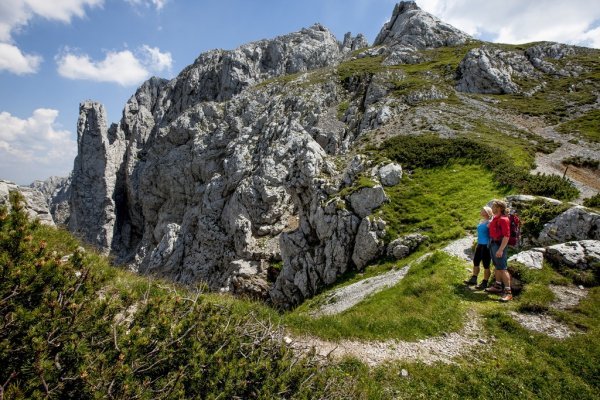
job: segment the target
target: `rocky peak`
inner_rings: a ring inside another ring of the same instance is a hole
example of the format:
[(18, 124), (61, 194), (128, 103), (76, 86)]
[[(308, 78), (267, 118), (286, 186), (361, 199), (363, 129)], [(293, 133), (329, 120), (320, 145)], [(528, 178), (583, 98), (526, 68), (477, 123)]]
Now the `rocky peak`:
[(465, 33), (440, 20), (434, 16), (420, 9), (414, 1), (402, 1), (395, 6), (390, 22), (384, 24), (373, 45), (399, 46), (404, 47), (409, 46), (418, 49), (435, 48), (445, 46), (453, 46), (462, 44), (472, 38)]
[(46, 201), (55, 224), (60, 225), (67, 225), (69, 220), (70, 212), (69, 201), (70, 195), (71, 177), (61, 177), (53, 176), (44, 181), (35, 180), (30, 186), (30, 187), (42, 193)]
[(344, 36), (343, 41), (340, 46), (340, 51), (345, 53), (359, 49), (369, 47), (369, 43), (364, 36), (365, 35), (359, 34), (355, 37), (352, 36), (351, 32), (347, 32)]

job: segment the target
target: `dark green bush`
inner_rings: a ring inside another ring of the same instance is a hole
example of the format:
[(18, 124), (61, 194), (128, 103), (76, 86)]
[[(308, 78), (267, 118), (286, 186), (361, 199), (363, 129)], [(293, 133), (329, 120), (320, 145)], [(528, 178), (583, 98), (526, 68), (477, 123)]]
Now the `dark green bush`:
[(589, 207), (600, 208), (600, 192), (595, 195), (589, 198), (584, 199), (583, 204), (584, 206)]
[(577, 167), (581, 167), (593, 169), (598, 169), (600, 166), (600, 161), (592, 159), (588, 157), (576, 156), (572, 156), (566, 158), (561, 161), (563, 165), (572, 165)]
[(554, 204), (547, 202), (541, 199), (529, 203), (525, 203), (520, 207), (519, 212), (522, 223), (522, 235), (526, 237), (538, 237), (544, 226), (547, 223), (571, 207), (567, 204)]
[(499, 184), (516, 188), (523, 193), (552, 197), (562, 200), (571, 200), (577, 197), (579, 192), (569, 180), (553, 175), (532, 175), (522, 168), (515, 165), (507, 154), (500, 150), (467, 138), (444, 139), (434, 135), (422, 135), (420, 136), (397, 136), (384, 142), (378, 151), (388, 158), (396, 161), (408, 168), (429, 168), (446, 165), (458, 161), (483, 165), (494, 173), (495, 178)]

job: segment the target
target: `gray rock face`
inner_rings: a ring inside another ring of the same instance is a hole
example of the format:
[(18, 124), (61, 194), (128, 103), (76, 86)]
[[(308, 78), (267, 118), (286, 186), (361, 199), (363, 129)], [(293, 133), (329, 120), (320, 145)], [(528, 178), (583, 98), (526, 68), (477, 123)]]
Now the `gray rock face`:
[(428, 240), (428, 237), (417, 233), (413, 233), (396, 239), (388, 244), (387, 250), (386, 252), (388, 256), (392, 256), (397, 259), (401, 259), (406, 257), (417, 249), (418, 246)]
[(517, 93), (520, 89), (512, 80), (512, 75), (534, 79), (535, 77), (535, 70), (527, 58), (520, 53), (505, 51), (490, 47), (486, 46), (470, 50), (461, 62), (458, 68), (458, 75), (459, 77), (456, 89), (463, 92), (472, 93), (507, 94)]
[(78, 122), (78, 154), (74, 162), (72, 177), (70, 204), (71, 213), (69, 221), (69, 229), (90, 243), (96, 244), (107, 253), (113, 244), (116, 216), (117, 212), (116, 208), (115, 189), (117, 181), (117, 175), (123, 161), (125, 146), (121, 131), (114, 126), (109, 130), (106, 123), (106, 115), (103, 105), (88, 101), (80, 104), (80, 114)]
[(70, 177), (51, 177), (44, 181), (34, 181), (30, 186), (30, 187), (39, 191), (44, 195), (50, 211), (53, 220), (55, 224), (60, 225), (67, 226), (70, 215), (70, 205), (69, 207), (71, 181)]
[(417, 49), (435, 48), (445, 46), (454, 46), (465, 43), (471, 38), (465, 33), (441, 21), (432, 15), (423, 11), (412, 1), (400, 1), (395, 7), (390, 21), (385, 24), (375, 40), (374, 45), (399, 46), (411, 46)]
[(385, 202), (389, 200), (384, 191), (382, 186), (378, 185), (373, 187), (363, 187), (350, 195), (349, 199), (351, 206), (354, 211), (360, 218), (364, 218), (371, 214), (373, 210), (381, 206)]
[(525, 50), (525, 55), (535, 68), (545, 73), (550, 74), (563, 76), (576, 75), (575, 71), (571, 71), (556, 68), (553, 64), (544, 59), (550, 58), (556, 60), (562, 59), (566, 56), (575, 54), (575, 49), (571, 46), (563, 44), (550, 42), (544, 42), (531, 47)]
[(557, 264), (564, 265), (572, 268), (587, 269), (594, 263), (600, 262), (600, 241), (596, 240), (584, 240), (580, 241), (575, 241), (551, 246), (546, 249), (546, 258), (550, 261)]
[(357, 268), (361, 271), (370, 262), (374, 260), (383, 254), (384, 246), (383, 238), (385, 234), (385, 222), (379, 218), (372, 221), (367, 217), (362, 220), (357, 233), (355, 243), (352, 259)]
[(369, 47), (369, 43), (364, 36), (365, 35), (359, 34), (355, 37), (351, 36), (351, 32), (347, 32), (344, 36), (343, 41), (340, 46), (340, 52), (345, 53), (353, 51), (364, 48)]
[(30, 219), (38, 219), (42, 224), (54, 226), (53, 220), (49, 210), (43, 193), (33, 188), (21, 186), (9, 181), (0, 180), (0, 205), (7, 205), (10, 210), (9, 193), (13, 191), (17, 191), (21, 193), (25, 199), (25, 203), (24, 205), (25, 211)]
[(590, 239), (600, 240), (600, 214), (594, 212), (584, 207), (578, 206), (566, 211), (545, 225), (536, 242), (544, 246), (571, 241)]
[(541, 248), (534, 249), (525, 251), (516, 254), (508, 259), (509, 262), (517, 262), (531, 269), (542, 269), (544, 257), (545, 249)]

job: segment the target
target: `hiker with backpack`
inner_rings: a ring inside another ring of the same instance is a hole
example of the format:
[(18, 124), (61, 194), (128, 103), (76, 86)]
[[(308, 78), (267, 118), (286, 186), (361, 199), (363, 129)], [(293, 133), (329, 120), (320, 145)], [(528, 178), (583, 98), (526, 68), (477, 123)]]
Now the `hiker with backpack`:
[(495, 268), (495, 284), (487, 288), (485, 292), (497, 294), (502, 294), (501, 301), (506, 302), (512, 300), (512, 293), (510, 285), (510, 275), (507, 269), (507, 248), (511, 235), (510, 221), (506, 213), (507, 206), (505, 202), (500, 200), (493, 200), (492, 207), (493, 217), (489, 224), (491, 258)]
[[(466, 285), (477, 285), (476, 289), (481, 290), (486, 289), (491, 273), (490, 271), (491, 255), (489, 248), (489, 224), (493, 214), (490, 207), (485, 206), (480, 211), (481, 220), (477, 227), (477, 244), (474, 255), (473, 262), (473, 268), (472, 275), (469, 279), (464, 281)], [(483, 263), (484, 273), (484, 279), (478, 286), (477, 281), (481, 263)]]

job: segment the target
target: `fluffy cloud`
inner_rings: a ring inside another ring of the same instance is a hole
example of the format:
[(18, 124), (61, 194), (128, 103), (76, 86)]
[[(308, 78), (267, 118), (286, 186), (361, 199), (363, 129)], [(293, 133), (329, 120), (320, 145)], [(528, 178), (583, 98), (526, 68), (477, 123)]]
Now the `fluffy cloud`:
[(483, 37), (497, 42), (512, 43), (522, 43), (543, 40), (547, 40), (596, 47), (600, 47), (600, 30), (596, 27), (600, 21), (600, 2), (591, 2), (587, 0), (572, 0), (568, 2), (557, 0), (524, 1), (520, 0), (489, 0), (485, 1), (463, 0), (418, 0), (419, 6), (443, 20), (476, 37)]
[(126, 0), (127, 2), (133, 6), (140, 6), (153, 7), (158, 11), (162, 9), (169, 0)]
[(104, 0), (1, 0), (0, 5), (0, 71), (4, 70), (17, 74), (36, 73), (43, 58), (38, 56), (26, 54), (12, 42), (12, 34), (25, 26), (33, 16), (69, 23), (72, 17), (83, 17), (85, 13), (85, 7), (92, 7), (101, 5)]
[(0, 171), (1, 176), (25, 185), (35, 179), (40, 179), (52, 175), (67, 175), (72, 168), (73, 160), (76, 154), (76, 143), (69, 131), (58, 128), (55, 122), (59, 111), (52, 109), (39, 108), (35, 110), (30, 118), (24, 119), (13, 116), (7, 112), (0, 112)]
[(71, 79), (92, 80), (102, 82), (114, 82), (123, 86), (135, 85), (148, 78), (151, 74), (169, 70), (172, 66), (172, 58), (170, 53), (162, 53), (158, 48), (154, 48), (144, 45), (136, 52), (137, 56), (129, 50), (125, 50), (118, 52), (108, 52), (102, 61), (94, 61), (87, 54), (80, 55), (73, 53), (68, 49), (56, 58), (59, 75)]
[(18, 47), (7, 43), (0, 43), (0, 71), (5, 70), (19, 75), (36, 73), (42, 60), (42, 57), (35, 55), (30, 55), (22, 53)]

